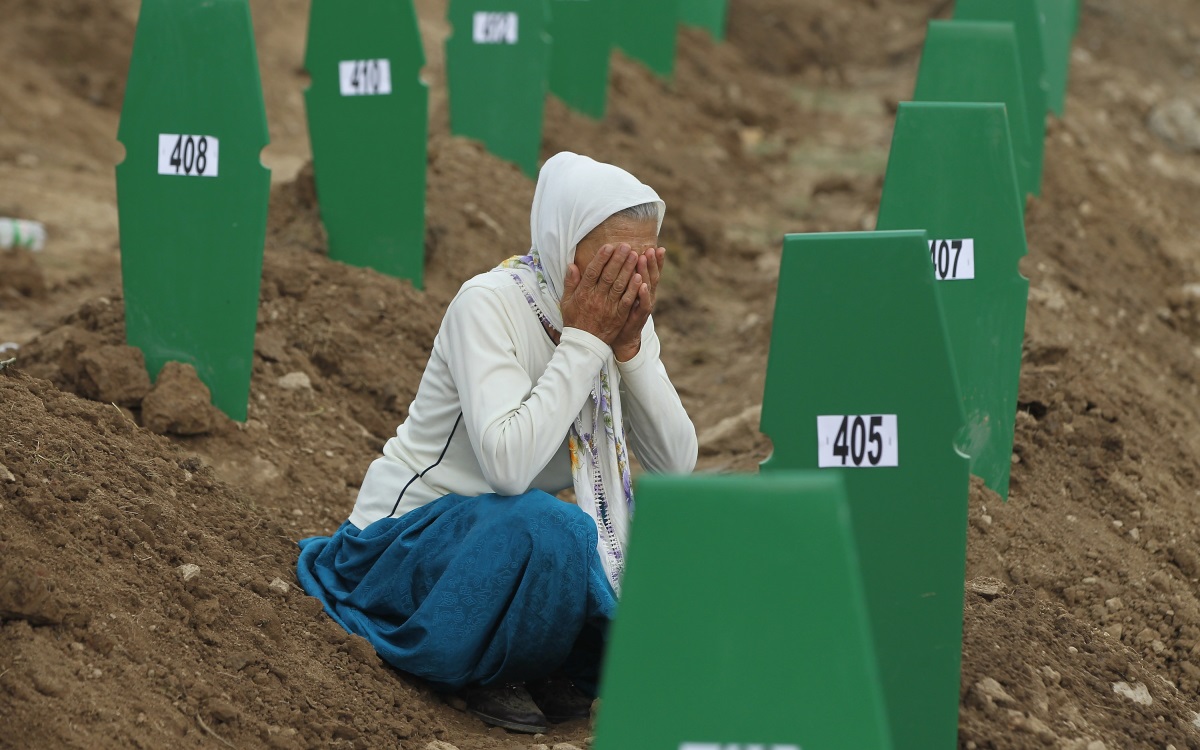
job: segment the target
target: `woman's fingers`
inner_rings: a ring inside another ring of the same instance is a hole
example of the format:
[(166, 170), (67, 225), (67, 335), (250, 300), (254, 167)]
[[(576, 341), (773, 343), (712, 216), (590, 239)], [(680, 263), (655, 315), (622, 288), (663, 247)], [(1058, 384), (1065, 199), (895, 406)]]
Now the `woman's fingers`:
[(656, 289), (660, 280), (662, 267), (664, 248), (652, 248), (646, 251), (647, 268), (648, 272), (646, 277), (652, 289)]
[[(631, 277), (636, 273), (638, 262), (638, 254), (627, 245), (621, 245), (615, 252), (612, 260), (606, 268), (603, 279), (608, 283), (610, 272), (616, 267), (609, 284), (613, 298), (620, 298), (628, 289)], [(619, 257), (622, 264), (616, 266)]]
[(620, 245), (613, 247), (609, 256), (604, 265), (596, 286), (602, 287), (606, 290), (612, 287), (628, 259), (629, 251), (628, 245)]
[(618, 309), (622, 315), (628, 315), (638, 298), (640, 289), (645, 286), (639, 274), (634, 274), (632, 278), (626, 287), (620, 298)]
[(572, 263), (568, 266), (564, 286), (563, 299), (567, 299), (573, 296), (581, 281), (581, 274), (577, 265)]
[(604, 245), (596, 252), (583, 274), (583, 278), (587, 286), (594, 286), (599, 282), (607, 265), (614, 253), (614, 247), (611, 245)]
[(651, 314), (653, 305), (653, 294), (649, 283), (642, 283), (639, 287), (637, 300), (631, 313), (631, 323), (633, 323), (640, 339), (640, 331)]

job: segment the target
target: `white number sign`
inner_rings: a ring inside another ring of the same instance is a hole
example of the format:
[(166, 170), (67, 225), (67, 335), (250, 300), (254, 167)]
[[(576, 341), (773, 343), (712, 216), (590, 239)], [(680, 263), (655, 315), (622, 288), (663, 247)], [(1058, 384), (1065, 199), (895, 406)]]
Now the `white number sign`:
[(933, 264), (937, 281), (975, 279), (975, 262), (974, 243), (973, 239), (964, 239), (960, 240), (929, 240), (931, 260)]
[(216, 137), (199, 135), (160, 134), (158, 148), (158, 174), (163, 175), (218, 177), (219, 155), (219, 141)]
[(339, 62), (339, 74), (340, 92), (342, 96), (387, 95), (392, 94), (392, 80), (389, 59), (372, 59), (370, 60), (352, 60)]
[(519, 25), (518, 13), (506, 13), (476, 12), (473, 18), (473, 41), (477, 44), (514, 44), (518, 43)]
[(898, 467), (898, 432), (896, 415), (817, 416), (819, 468), (849, 468)]

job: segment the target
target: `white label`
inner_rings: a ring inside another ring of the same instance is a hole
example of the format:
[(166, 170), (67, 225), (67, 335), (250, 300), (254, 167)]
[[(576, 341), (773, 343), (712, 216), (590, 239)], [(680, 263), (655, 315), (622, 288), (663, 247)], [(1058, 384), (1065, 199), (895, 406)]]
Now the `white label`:
[(476, 12), (473, 19), (473, 41), (477, 44), (516, 44), (518, 40), (518, 26), (519, 22), (517, 13), (502, 13)]
[(342, 96), (387, 95), (392, 94), (392, 83), (389, 59), (373, 59), (371, 60), (351, 60), (339, 62), (339, 72), (340, 92)]
[(199, 135), (160, 134), (158, 148), (158, 174), (163, 175), (218, 177), (219, 153), (219, 141), (216, 137)]
[(817, 416), (819, 468), (853, 468), (898, 467), (898, 432), (896, 415)]
[(974, 243), (973, 239), (964, 239), (960, 240), (929, 240), (930, 253), (935, 272), (935, 278), (941, 281), (975, 279), (975, 264)]

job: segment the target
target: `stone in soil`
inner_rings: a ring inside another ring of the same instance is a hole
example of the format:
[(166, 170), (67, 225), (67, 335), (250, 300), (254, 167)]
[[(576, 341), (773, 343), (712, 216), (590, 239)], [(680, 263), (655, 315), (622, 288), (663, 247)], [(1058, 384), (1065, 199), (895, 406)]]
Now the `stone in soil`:
[(206, 385), (201, 381), (192, 365), (169, 361), (163, 368), (153, 389), (144, 399), (142, 405), (143, 426), (158, 434), (197, 435), (209, 433), (222, 423), (223, 415), (211, 402), (211, 393)]

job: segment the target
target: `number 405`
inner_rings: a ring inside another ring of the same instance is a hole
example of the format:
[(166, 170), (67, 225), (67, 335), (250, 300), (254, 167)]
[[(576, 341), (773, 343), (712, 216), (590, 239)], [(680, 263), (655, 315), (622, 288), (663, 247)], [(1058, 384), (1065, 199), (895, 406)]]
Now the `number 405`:
[(896, 415), (838, 415), (818, 417), (818, 465), (822, 468), (850, 468), (893, 467), (898, 465), (898, 435)]

